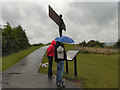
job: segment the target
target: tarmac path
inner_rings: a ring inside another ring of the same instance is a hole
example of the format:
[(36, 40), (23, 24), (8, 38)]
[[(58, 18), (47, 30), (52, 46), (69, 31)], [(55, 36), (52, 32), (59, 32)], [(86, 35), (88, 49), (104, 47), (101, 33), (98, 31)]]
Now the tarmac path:
[[(48, 78), (47, 74), (43, 74), (38, 72), (40, 65), (40, 64), (45, 53), (48, 46), (44, 46), (44, 47), (38, 49), (33, 52), (17, 63), (2, 73), (2, 88), (58, 88), (58, 86), (56, 84), (56, 78)], [(68, 81), (64, 80), (64, 85), (65, 83), (66, 88), (79, 88), (76, 85)]]

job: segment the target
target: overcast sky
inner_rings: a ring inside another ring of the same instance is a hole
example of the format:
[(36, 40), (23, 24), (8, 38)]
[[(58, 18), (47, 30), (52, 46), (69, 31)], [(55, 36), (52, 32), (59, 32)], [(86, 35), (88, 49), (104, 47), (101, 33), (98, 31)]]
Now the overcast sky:
[[(48, 13), (48, 5), (52, 5), (51, 6), (58, 14), (62, 14), (64, 22), (65, 22), (67, 31), (63, 31), (63, 36), (68, 36), (72, 38), (75, 42), (76, 43), (82, 42), (84, 39), (87, 43), (90, 40), (98, 40), (101, 42), (116, 42), (118, 39), (118, 3), (116, 2), (33, 2), (3, 2), (2, 5), (2, 23), (0, 19), (0, 23), (5, 24), (6, 24), (7, 20), (12, 26), (20, 25), (19, 24), (24, 28), (30, 43), (32, 44), (35, 43), (47, 43), (59, 36), (58, 32), (59, 28), (58, 27), (53, 20), (49, 18)], [(1, 15), (0, 17), (1, 19)]]

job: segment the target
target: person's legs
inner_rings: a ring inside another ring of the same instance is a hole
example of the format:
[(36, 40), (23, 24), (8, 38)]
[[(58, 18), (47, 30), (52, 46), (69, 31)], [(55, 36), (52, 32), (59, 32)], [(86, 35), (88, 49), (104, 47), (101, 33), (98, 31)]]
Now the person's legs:
[(48, 72), (48, 77), (52, 76), (52, 67), (53, 57), (48, 56), (49, 63)]
[(56, 82), (59, 84), (56, 84), (62, 87), (66, 87), (63, 85), (62, 77), (63, 78), (64, 65), (64, 61), (59, 61), (57, 64), (57, 73)]
[(57, 62), (57, 70), (56, 79), (56, 83), (59, 83), (60, 71), (60, 62)]
[(64, 69), (64, 61), (61, 61), (60, 66), (60, 73), (59, 82), (62, 83), (64, 81), (62, 81)]
[(57, 76), (56, 80), (57, 82), (62, 83), (63, 74), (64, 68), (64, 61), (59, 61), (57, 64)]

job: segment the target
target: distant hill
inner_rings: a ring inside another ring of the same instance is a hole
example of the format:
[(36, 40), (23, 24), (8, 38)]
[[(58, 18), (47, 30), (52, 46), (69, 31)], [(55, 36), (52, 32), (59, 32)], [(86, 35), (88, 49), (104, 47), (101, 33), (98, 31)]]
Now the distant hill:
[(112, 46), (117, 42), (104, 42), (105, 44), (105, 46)]

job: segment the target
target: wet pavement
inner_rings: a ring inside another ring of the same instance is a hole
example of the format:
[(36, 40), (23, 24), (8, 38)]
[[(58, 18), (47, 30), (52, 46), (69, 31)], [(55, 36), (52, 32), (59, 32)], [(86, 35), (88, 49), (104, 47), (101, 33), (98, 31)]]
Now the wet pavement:
[[(45, 47), (40, 48), (33, 52), (17, 63), (11, 67), (7, 70), (2, 73), (2, 88), (58, 88), (58, 86), (56, 84), (56, 78), (48, 78), (47, 74), (43, 74), (38, 72), (40, 65), (42, 59), (45, 53), (48, 46), (43, 46)], [(64, 80), (64, 85), (65, 83), (66, 88), (79, 88), (76, 85), (68, 81)]]

